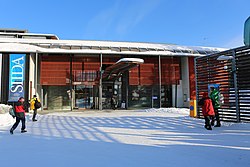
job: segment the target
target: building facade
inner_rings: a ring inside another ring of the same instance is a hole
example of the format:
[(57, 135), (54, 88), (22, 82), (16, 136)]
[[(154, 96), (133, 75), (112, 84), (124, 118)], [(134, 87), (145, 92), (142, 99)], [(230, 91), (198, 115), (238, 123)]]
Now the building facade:
[[(113, 96), (118, 103), (118, 107), (125, 108), (178, 107), (188, 107), (190, 99), (195, 98), (194, 63), (194, 57), (215, 53), (224, 50), (219, 48), (197, 47), (190, 47), (165, 44), (126, 42), (96, 41), (60, 40), (57, 36), (49, 34), (34, 34), (23, 31), (7, 30), (0, 32), (1, 88), (1, 103), (7, 103), (22, 95), (27, 99), (31, 99), (32, 95), (37, 94), (41, 100), (43, 105), (42, 109), (55, 110), (92, 109), (111, 109), (110, 100)], [(113, 65), (123, 58), (139, 58), (144, 60), (144, 63), (132, 68), (121, 70), (116, 66), (112, 69)], [(111, 73), (116, 71), (115, 77), (104, 77), (107, 71)]]

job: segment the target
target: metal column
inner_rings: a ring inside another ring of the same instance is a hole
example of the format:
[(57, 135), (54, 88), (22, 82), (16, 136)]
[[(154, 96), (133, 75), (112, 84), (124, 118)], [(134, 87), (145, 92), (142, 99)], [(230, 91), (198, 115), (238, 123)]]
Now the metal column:
[(102, 110), (102, 72), (103, 74), (102, 69), (102, 52), (100, 55), (100, 73), (99, 88), (99, 101), (98, 99), (99, 105), (99, 110)]
[(42, 106), (41, 104), (41, 111), (43, 111), (44, 105), (43, 106), (44, 102), (44, 92), (42, 88), (41, 91), (41, 98), (40, 98)]
[(159, 54), (159, 60), (158, 64), (159, 62), (159, 68), (158, 66), (159, 70), (159, 108), (161, 108), (161, 57)]
[[(196, 102), (195, 100), (196, 106), (195, 104), (196, 108), (195, 110), (196, 110), (198, 118), (200, 116), (200, 112), (197, 112), (198, 111), (198, 107), (199, 93), (198, 85), (197, 72), (197, 58), (195, 58), (194, 61), (195, 75), (195, 86), (196, 98)], [(192, 100), (194, 100), (193, 98)]]
[(126, 108), (127, 111), (129, 105), (129, 103), (128, 105), (129, 101), (129, 97), (128, 99), (129, 93), (129, 71), (127, 71), (126, 74), (126, 106), (125, 104)]
[(239, 95), (238, 90), (237, 81), (236, 66), (236, 59), (235, 50), (231, 51), (234, 53), (232, 53), (233, 55), (232, 64), (232, 68), (234, 83), (235, 96), (235, 100), (236, 114), (237, 122), (240, 122), (240, 115), (239, 106), (239, 102), (238, 93)]
[(73, 72), (72, 69), (73, 71), (73, 67), (72, 60), (73, 62), (73, 57), (74, 56), (70, 55), (70, 108), (72, 112), (74, 107), (73, 104)]
[(35, 95), (37, 95), (38, 81), (38, 51), (36, 51), (35, 58)]

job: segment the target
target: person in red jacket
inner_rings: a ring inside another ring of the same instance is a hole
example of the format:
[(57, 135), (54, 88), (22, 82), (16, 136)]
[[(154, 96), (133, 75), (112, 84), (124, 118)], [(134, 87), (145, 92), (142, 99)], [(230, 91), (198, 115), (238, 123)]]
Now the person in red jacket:
[(205, 121), (205, 125), (204, 127), (208, 130), (212, 130), (211, 122), (213, 119), (215, 115), (215, 114), (212, 101), (209, 97), (207, 92), (204, 92), (203, 95), (202, 99), (200, 100), (198, 104), (202, 106), (202, 113), (204, 117)]
[(14, 107), (15, 109), (16, 122), (15, 123), (10, 130), (10, 132), (12, 135), (15, 129), (16, 129), (20, 122), (20, 121), (22, 122), (21, 133), (23, 133), (28, 132), (24, 129), (26, 128), (25, 123), (25, 113), (24, 98), (22, 97), (20, 97), (17, 103), (16, 103)]

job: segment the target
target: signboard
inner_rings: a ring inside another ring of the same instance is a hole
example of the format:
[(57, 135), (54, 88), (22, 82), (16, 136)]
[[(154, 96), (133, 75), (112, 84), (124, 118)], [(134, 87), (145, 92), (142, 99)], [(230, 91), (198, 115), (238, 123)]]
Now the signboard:
[(157, 100), (158, 98), (158, 96), (153, 96), (152, 98), (153, 100)]
[(9, 73), (9, 96), (8, 100), (9, 102), (13, 102), (18, 101), (18, 100), (20, 97), (24, 97), (24, 92), (25, 74), (25, 59), (26, 55), (24, 54), (10, 54)]
[(248, 46), (250, 45), (250, 17), (247, 17), (249, 18), (245, 21), (244, 28), (244, 44)]

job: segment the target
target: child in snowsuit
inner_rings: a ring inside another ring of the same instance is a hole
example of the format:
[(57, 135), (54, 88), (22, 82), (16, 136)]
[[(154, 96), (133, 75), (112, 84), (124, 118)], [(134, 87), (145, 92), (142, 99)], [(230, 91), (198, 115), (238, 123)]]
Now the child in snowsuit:
[(212, 101), (215, 114), (215, 118), (214, 116), (212, 123), (211, 121), (212, 126), (214, 126), (215, 119), (216, 119), (216, 123), (215, 127), (221, 127), (220, 119), (218, 110), (220, 107), (220, 94), (218, 90), (217, 90), (213, 87), (209, 88), (211, 89), (210, 97)]
[(204, 92), (203, 95), (202, 99), (200, 100), (198, 104), (201, 106), (202, 106), (202, 113), (204, 117), (205, 121), (205, 125), (204, 127), (208, 130), (212, 130), (211, 121), (212, 119), (213, 121), (214, 117), (215, 114), (212, 101), (209, 97), (207, 92)]

